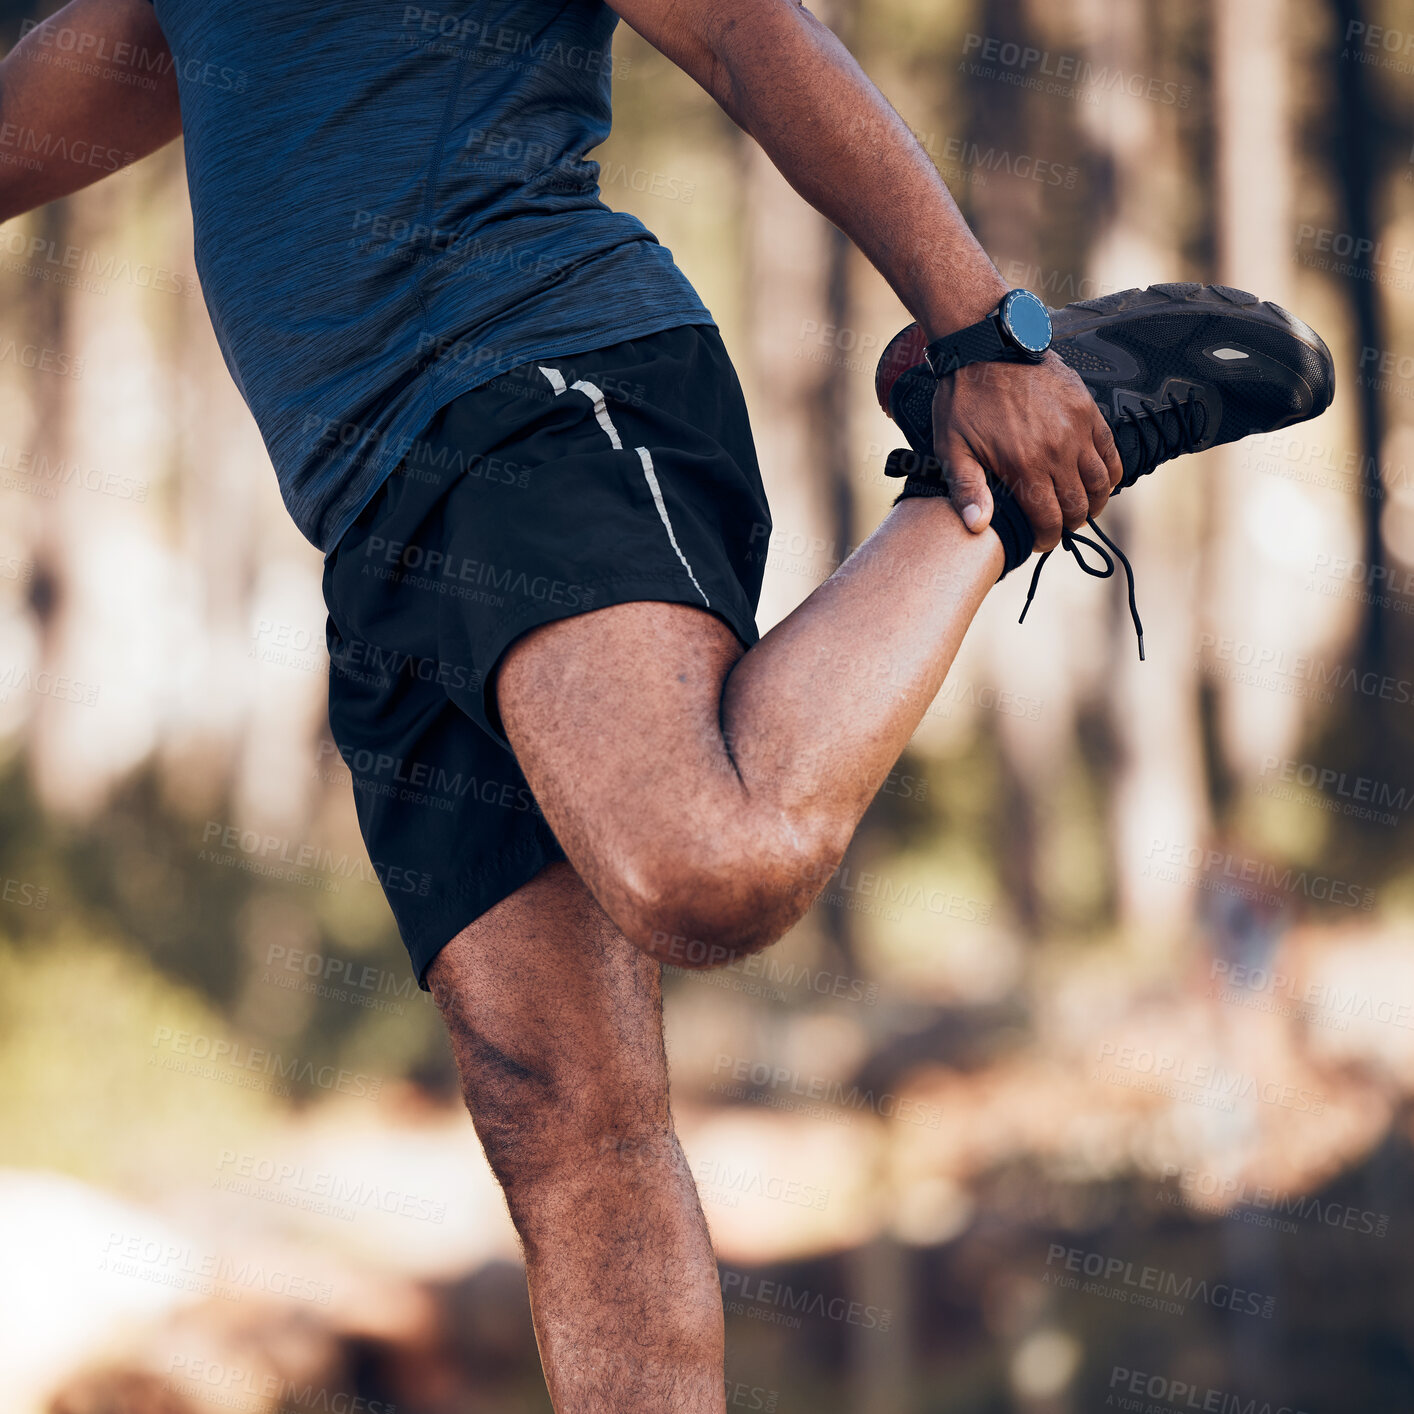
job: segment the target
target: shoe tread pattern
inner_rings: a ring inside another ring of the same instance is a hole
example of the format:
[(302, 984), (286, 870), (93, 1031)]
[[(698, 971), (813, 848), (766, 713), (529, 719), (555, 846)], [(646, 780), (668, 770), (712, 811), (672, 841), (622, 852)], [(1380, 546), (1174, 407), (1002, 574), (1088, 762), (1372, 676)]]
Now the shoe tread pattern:
[[(1244, 307), (1261, 303), (1256, 295), (1246, 291), (1223, 285), (1214, 285), (1207, 288), (1229, 302)], [(1269, 309), (1277, 309), (1277, 306), (1267, 305)]]
[(1159, 283), (1149, 287), (1144, 293), (1160, 296), (1169, 300), (1187, 302), (1199, 296), (1204, 287), (1196, 283), (1188, 282)]

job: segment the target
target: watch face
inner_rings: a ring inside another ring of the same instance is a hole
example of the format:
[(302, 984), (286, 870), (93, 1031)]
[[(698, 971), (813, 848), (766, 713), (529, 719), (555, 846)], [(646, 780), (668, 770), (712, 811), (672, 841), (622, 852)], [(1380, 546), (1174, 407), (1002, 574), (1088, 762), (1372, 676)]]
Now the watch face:
[(1002, 326), (1009, 337), (1025, 351), (1035, 354), (1044, 353), (1049, 347), (1052, 336), (1052, 326), (1049, 314), (1044, 305), (1035, 295), (1025, 290), (1013, 290), (1005, 296), (1000, 309)]

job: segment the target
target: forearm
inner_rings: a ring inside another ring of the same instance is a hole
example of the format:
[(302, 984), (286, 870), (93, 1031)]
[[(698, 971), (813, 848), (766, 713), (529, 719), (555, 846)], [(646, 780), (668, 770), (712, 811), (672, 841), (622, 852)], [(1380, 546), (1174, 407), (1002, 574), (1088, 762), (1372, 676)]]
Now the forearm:
[(76, 191), (162, 146), (180, 133), (180, 115), (171, 56), (147, 0), (75, 0), (25, 35), (0, 64), (0, 222)]
[(723, 28), (717, 38), (716, 97), (728, 114), (755, 139), (799, 194), (841, 229), (865, 253), (932, 338), (968, 325), (994, 308), (1007, 286), (968, 227), (938, 171), (906, 124), (864, 73), (838, 38), (809, 12), (794, 5), (768, 3), (751, 22)]

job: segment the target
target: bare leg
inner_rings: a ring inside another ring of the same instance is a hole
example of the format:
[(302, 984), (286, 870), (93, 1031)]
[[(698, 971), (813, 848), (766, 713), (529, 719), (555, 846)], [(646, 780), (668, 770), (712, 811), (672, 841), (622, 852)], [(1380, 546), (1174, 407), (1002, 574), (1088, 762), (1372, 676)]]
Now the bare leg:
[(617, 606), (543, 626), (512, 645), (498, 674), (498, 703), (509, 739), (551, 826), (595, 897), (631, 940), (666, 961), (706, 966), (773, 941), (799, 917), (836, 867), (860, 818), (939, 690), (977, 608), (1000, 572), (1003, 554), (995, 534), (972, 535), (942, 498), (906, 500), (830, 579), (747, 653), (724, 624), (704, 610), (654, 602)]
[(723, 1315), (716, 1265), (698, 1197), (671, 1123), (662, 1033), (658, 965), (618, 932), (568, 865), (557, 863), (477, 920), (441, 951), (429, 973), (429, 983), (449, 1029), (468, 1107), (523, 1244), (536, 1334), (554, 1408), (558, 1414), (723, 1414)]
[(837, 834), (848, 838), (939, 691), (977, 609), (1002, 569), (1002, 550), (996, 535), (977, 536), (966, 530), (951, 506), (938, 499), (913, 499), (898, 506), (849, 560), (736, 664), (725, 685), (722, 706), (725, 736), (747, 791), (790, 815), (813, 813), (833, 821)]
[(511, 741), (547, 816), (578, 870), (554, 865), (461, 933), (439, 956), (428, 977), (449, 1028), (469, 1108), (523, 1243), (538, 1341), (556, 1414), (620, 1414), (642, 1410), (723, 1414), (723, 1320), (716, 1271), (704, 1219), (669, 1116), (656, 954), (674, 957), (672, 939), (703, 936), (726, 955), (777, 937), (822, 886), (864, 810), (939, 688), (973, 614), (1001, 567), (995, 536), (971, 536), (943, 501), (907, 501), (823, 587), (749, 653), (714, 615), (676, 604), (636, 603), (579, 616), (528, 634), (506, 657), (498, 700)]

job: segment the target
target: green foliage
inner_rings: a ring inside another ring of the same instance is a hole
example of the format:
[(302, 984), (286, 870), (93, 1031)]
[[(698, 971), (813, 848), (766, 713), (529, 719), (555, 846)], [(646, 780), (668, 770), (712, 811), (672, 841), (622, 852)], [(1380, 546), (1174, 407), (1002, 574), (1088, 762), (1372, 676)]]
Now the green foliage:
[(186, 1167), (209, 1166), (213, 1152), (238, 1142), (273, 1115), (277, 1105), (268, 1093), (162, 1071), (160, 1061), (172, 1052), (160, 1039), (164, 1032), (183, 1032), (215, 1038), (228, 1036), (226, 1023), (208, 1001), (125, 948), (70, 926), (59, 926), (45, 940), (0, 941), (0, 1075), (0, 1164), (59, 1170), (87, 1180), (143, 1189), (179, 1177)]

